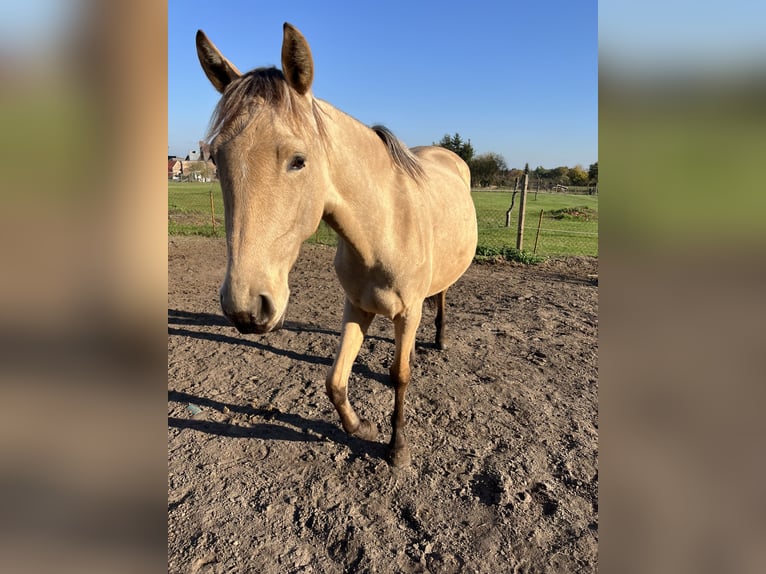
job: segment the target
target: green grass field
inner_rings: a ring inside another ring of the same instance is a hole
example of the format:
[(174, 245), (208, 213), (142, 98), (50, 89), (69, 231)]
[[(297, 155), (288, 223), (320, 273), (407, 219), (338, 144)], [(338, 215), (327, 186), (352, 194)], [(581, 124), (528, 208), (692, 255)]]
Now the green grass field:
[[(224, 236), (223, 202), (219, 182), (205, 183), (190, 183), (168, 182), (168, 230), (170, 235), (185, 235)], [(213, 206), (216, 224), (214, 229), (212, 221), (210, 194), (212, 190)]]
[[(535, 241), (537, 237), (536, 254), (547, 256), (587, 255), (598, 256), (598, 196), (542, 193), (527, 192), (523, 250), (529, 253), (535, 251)], [(520, 197), (517, 193), (511, 216), (511, 227), (505, 227), (506, 212), (511, 202), (512, 193), (474, 191), (472, 194), (476, 208), (479, 231), (479, 248), (491, 253), (495, 250), (516, 245)], [(541, 222), (540, 211), (545, 211)], [(539, 238), (537, 234), (538, 223), (540, 227)]]
[[(572, 195), (556, 193), (538, 193), (536, 199), (534, 192), (528, 192), (524, 244), (524, 251), (529, 254), (533, 253), (541, 209), (545, 212), (541, 224), (536, 253), (541, 256), (598, 255), (598, 196)], [(219, 183), (188, 183), (168, 182), (169, 234), (223, 236), (224, 232), (222, 196)], [(515, 248), (519, 205), (518, 194), (511, 215), (511, 227), (505, 228), (505, 213), (511, 203), (511, 193), (475, 191), (472, 195), (476, 207), (479, 230), (479, 255), (506, 255)], [(334, 232), (323, 223), (309, 241), (332, 245), (336, 241)], [(210, 191), (212, 191), (216, 225), (214, 229), (211, 218)]]
[(220, 183), (218, 182), (206, 183), (190, 183), (168, 182), (168, 206), (169, 212), (178, 211), (189, 213), (196, 212), (210, 214), (210, 201), (209, 192), (213, 190), (214, 205), (217, 215), (223, 215), (223, 206)]

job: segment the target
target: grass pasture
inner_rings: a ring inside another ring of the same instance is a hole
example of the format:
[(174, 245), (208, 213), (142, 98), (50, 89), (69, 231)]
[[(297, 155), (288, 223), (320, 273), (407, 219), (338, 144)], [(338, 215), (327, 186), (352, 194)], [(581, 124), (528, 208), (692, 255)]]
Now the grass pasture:
[[(541, 256), (598, 255), (598, 196), (561, 194), (528, 192), (527, 199), (524, 238), (524, 255), (515, 251), (519, 204), (518, 194), (511, 215), (511, 227), (505, 227), (506, 211), (510, 205), (512, 193), (508, 192), (473, 191), (472, 196), (476, 207), (479, 230), (479, 239), (477, 251), (478, 256), (498, 256), (534, 262), (532, 255), (537, 237), (536, 255)], [(223, 202), (219, 183), (190, 183), (168, 182), (168, 229), (170, 235), (187, 235), (224, 236)], [(337, 241), (334, 232), (322, 222), (315, 234), (310, 238), (310, 242), (334, 245)], [(211, 216), (211, 190), (213, 199), (212, 208), (215, 215), (215, 228)], [(541, 222), (539, 216), (542, 209), (544, 214)], [(538, 223), (541, 231), (537, 238)]]
[[(523, 247), (525, 252), (533, 253), (537, 237), (536, 253), (543, 256), (598, 255), (598, 196), (527, 192)], [(495, 192), (475, 191), (471, 193), (476, 207), (479, 232), (479, 250), (491, 256), (496, 251), (516, 246), (520, 198), (517, 194), (511, 216), (510, 227), (505, 227), (506, 213), (511, 203), (512, 192)], [(537, 238), (538, 224), (541, 232)], [(544, 211), (542, 222), (539, 214)]]
[[(189, 182), (191, 183), (168, 182), (168, 230), (170, 235), (186, 235), (225, 236), (223, 202), (219, 182), (205, 183)], [(213, 208), (216, 224), (214, 229), (212, 220), (210, 194), (211, 190), (213, 198)]]

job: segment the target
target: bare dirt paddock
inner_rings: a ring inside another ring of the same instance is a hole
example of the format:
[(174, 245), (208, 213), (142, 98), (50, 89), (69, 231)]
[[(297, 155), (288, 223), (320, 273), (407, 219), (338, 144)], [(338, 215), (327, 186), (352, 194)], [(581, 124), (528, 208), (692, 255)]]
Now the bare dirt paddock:
[(336, 348), (344, 298), (332, 267), (334, 249), (306, 244), (290, 277), (292, 295), (284, 330), (263, 336), (238, 334), (220, 314), (217, 291), (225, 270), (225, 244), (221, 239), (173, 237), (169, 239), (168, 356), (168, 572), (328, 573), (343, 572), (596, 572), (598, 536), (597, 259), (584, 258), (553, 260), (532, 268), (508, 263), (474, 264), (447, 295), (448, 351), (434, 349), (434, 310), (425, 309), (406, 410), (413, 462), (410, 468), (394, 471), (385, 460), (394, 397), (386, 375), (393, 355), (393, 330), (390, 321), (376, 317), (354, 368), (349, 385), (350, 398), (358, 413), (379, 425), (379, 443), (347, 438), (324, 391), (324, 378)]

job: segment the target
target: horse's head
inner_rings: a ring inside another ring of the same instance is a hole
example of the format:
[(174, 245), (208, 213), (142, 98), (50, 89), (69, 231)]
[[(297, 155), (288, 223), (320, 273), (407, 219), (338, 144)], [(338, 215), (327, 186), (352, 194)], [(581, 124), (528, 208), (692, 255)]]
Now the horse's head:
[(203, 69), (214, 87), (223, 94), (211, 123), (211, 153), (216, 163), (223, 193), (227, 242), (228, 268), (220, 293), (222, 310), (240, 332), (265, 333), (281, 327), (289, 297), (288, 274), (297, 257), (301, 243), (313, 233), (321, 219), (328, 181), (321, 116), (310, 90), (313, 78), (313, 60), (306, 39), (291, 25), (285, 24), (282, 51), (282, 70), (261, 68), (242, 75), (200, 31), (196, 35), (197, 52)]

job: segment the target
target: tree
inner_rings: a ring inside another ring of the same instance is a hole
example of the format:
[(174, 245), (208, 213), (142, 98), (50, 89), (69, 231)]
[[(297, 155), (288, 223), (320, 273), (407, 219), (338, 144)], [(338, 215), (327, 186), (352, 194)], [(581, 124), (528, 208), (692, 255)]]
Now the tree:
[(547, 169), (539, 165), (532, 173), (538, 184), (542, 183), (547, 186), (547, 181), (550, 177), (550, 170)]
[(508, 178), (512, 181), (516, 179), (521, 177), (523, 173), (523, 170), (518, 168), (510, 168), (507, 172), (506, 174)]
[(576, 186), (586, 186), (588, 183), (588, 173), (586, 173), (582, 166), (578, 164), (574, 168), (570, 168), (568, 174), (571, 185)]
[(557, 184), (566, 186), (570, 185), (569, 172), (569, 168), (566, 166), (561, 166), (553, 169), (549, 171), (549, 177)]
[(598, 161), (589, 166), (588, 173), (588, 177), (589, 183), (594, 184), (598, 184)]
[(473, 185), (484, 186), (496, 185), (499, 181), (500, 177), (506, 172), (507, 168), (506, 162), (502, 155), (494, 152), (490, 152), (480, 155), (471, 160), (469, 164), (471, 171)]
[(468, 163), (471, 161), (474, 155), (474, 150), (469, 139), (468, 142), (464, 142), (458, 132), (456, 132), (453, 137), (446, 133), (440, 142), (433, 144), (443, 147), (452, 151), (455, 153)]

